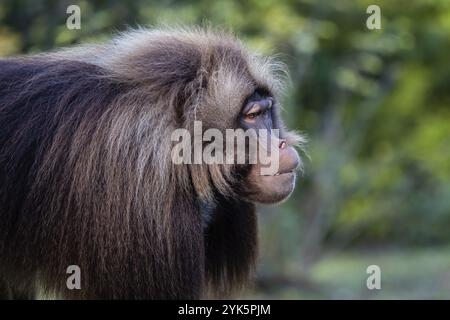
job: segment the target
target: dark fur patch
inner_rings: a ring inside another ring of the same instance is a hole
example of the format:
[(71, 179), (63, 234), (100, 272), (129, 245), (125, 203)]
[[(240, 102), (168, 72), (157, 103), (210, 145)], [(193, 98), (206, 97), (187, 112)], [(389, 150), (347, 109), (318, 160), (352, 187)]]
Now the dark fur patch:
[[(139, 190), (126, 174), (121, 174), (121, 165), (137, 162), (141, 146), (136, 132), (118, 151), (123, 161), (108, 169), (101, 162), (89, 163), (91, 153), (96, 153), (94, 159), (106, 158), (109, 152), (103, 140), (93, 140), (101, 133), (108, 138), (107, 126), (114, 125), (115, 117), (132, 112), (125, 103), (122, 109), (117, 109), (117, 100), (137, 102), (135, 84), (105, 76), (105, 70), (87, 63), (59, 60), (53, 61), (43, 58), (0, 60), (0, 297), (34, 297), (37, 279), (44, 290), (59, 294), (66, 298), (177, 299), (193, 299), (203, 297), (209, 284), (216, 295), (230, 292), (243, 284), (251, 272), (256, 254), (256, 219), (253, 205), (239, 200), (221, 197), (217, 204), (214, 218), (204, 234), (199, 205), (194, 191), (182, 190), (175, 185), (167, 185), (153, 177), (146, 177), (152, 182)], [(187, 58), (183, 61), (177, 60), (177, 72), (166, 75), (168, 69), (152, 69), (153, 76), (164, 88), (173, 87), (182, 92), (186, 83), (196, 81), (196, 62)], [(72, 264), (80, 265), (82, 272), (82, 290), (66, 290), (66, 267)], [(169, 208), (164, 212), (156, 212), (145, 202), (149, 200), (146, 188), (157, 190), (167, 188), (164, 193), (153, 197)], [(172, 125), (163, 109), (148, 124), (151, 135), (161, 135), (154, 128)], [(156, 170), (157, 166), (150, 155), (146, 171)], [(87, 165), (93, 166), (90, 176), (78, 174)], [(113, 187), (122, 189), (114, 190), (114, 198), (108, 197), (104, 193)], [(152, 63), (172, 63), (165, 56)], [(111, 175), (118, 186), (110, 186)], [(107, 216), (106, 206), (115, 215)], [(127, 204), (129, 215), (123, 213)], [(176, 105), (186, 103), (181, 99)], [(130, 129), (122, 125), (121, 130)]]

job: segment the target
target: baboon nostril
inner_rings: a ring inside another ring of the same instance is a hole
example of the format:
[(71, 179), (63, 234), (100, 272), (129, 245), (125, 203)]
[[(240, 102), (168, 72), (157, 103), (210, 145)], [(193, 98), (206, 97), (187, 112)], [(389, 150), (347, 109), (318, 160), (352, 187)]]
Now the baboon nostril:
[(286, 141), (284, 140), (282, 140), (279, 145), (280, 150), (281, 149), (284, 149), (286, 146)]

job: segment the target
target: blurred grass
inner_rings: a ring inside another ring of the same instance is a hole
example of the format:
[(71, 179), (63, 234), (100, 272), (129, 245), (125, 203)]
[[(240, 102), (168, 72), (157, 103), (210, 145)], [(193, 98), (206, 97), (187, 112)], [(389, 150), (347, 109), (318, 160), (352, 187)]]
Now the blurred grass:
[[(307, 280), (303, 285), (301, 280), (298, 286), (285, 286), (279, 290), (261, 290), (250, 292), (244, 297), (259, 299), (450, 299), (450, 246), (439, 247), (414, 249), (376, 249), (372, 248), (344, 251), (337, 253), (328, 253), (316, 264)], [(368, 266), (375, 264), (381, 268), (381, 290), (369, 290), (366, 286), (367, 277), (366, 270)], [(290, 269), (300, 271), (299, 264), (290, 266)], [(292, 279), (297, 276), (291, 274)]]

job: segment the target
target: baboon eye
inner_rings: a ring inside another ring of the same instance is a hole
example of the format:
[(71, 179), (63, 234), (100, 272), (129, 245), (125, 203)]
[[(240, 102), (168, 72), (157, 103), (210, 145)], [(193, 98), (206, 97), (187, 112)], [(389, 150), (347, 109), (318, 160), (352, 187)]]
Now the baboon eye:
[(255, 103), (249, 111), (244, 115), (245, 119), (245, 120), (249, 121), (253, 121), (254, 119), (260, 115), (261, 115), (262, 111), (261, 106), (257, 103)]
[(253, 120), (254, 119), (261, 114), (261, 111), (256, 111), (258, 112), (253, 112), (246, 114), (246, 116), (245, 117), (250, 120)]
[(256, 122), (258, 117), (264, 115), (264, 116), (269, 115), (270, 117), (270, 111), (273, 105), (274, 101), (273, 97), (267, 96), (262, 96), (256, 92), (249, 98), (244, 107), (242, 113), (242, 119), (246, 122), (252, 124)]

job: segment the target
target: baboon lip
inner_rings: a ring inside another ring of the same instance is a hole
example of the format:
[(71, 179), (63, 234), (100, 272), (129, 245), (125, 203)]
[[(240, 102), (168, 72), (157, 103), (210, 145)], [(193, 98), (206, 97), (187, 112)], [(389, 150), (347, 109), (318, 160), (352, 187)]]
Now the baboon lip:
[(296, 171), (294, 170), (290, 170), (288, 171), (278, 172), (278, 173), (271, 175), (263, 175), (261, 176), (270, 177), (279, 176), (281, 175), (292, 174)]

